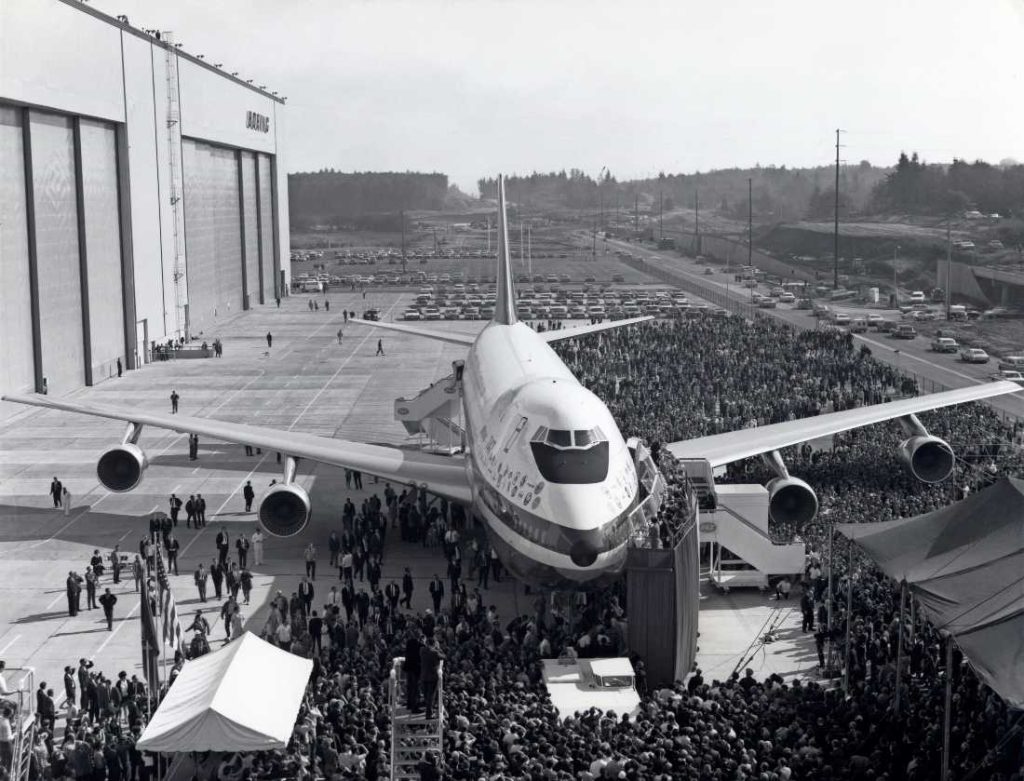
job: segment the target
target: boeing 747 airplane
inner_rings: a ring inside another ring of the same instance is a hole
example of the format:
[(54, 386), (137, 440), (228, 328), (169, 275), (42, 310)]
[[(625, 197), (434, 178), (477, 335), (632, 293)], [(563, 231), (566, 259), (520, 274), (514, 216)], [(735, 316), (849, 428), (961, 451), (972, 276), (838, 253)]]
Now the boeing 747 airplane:
[[(508, 241), (503, 178), (499, 177), (497, 302), (494, 317), (476, 337), (398, 323), (369, 322), (365, 325), (465, 346), (468, 356), (454, 374), (465, 423), (460, 451), (451, 456), (192, 417), (63, 401), (40, 395), (7, 395), (9, 401), (125, 421), (127, 425), (122, 441), (99, 456), (96, 472), (101, 483), (112, 492), (128, 492), (140, 484), (148, 459), (137, 442), (146, 425), (285, 453), (283, 480), (269, 488), (259, 500), (258, 519), (268, 533), (280, 536), (300, 534), (308, 523), (312, 506), (307, 492), (295, 482), (296, 461), (305, 459), (357, 470), (419, 488), (465, 505), (487, 525), (489, 539), (506, 568), (530, 584), (563, 588), (596, 587), (621, 574), (639, 503), (647, 498), (653, 484), (651, 459), (627, 443), (605, 404), (579, 382), (551, 348), (553, 342), (614, 328), (634, 326), (652, 318), (634, 318), (557, 331), (538, 332), (518, 320)], [(1011, 381), (991, 383), (670, 444), (666, 448), (678, 457), (705, 460), (711, 468), (754, 456), (762, 456), (778, 476), (768, 485), (772, 518), (806, 522), (817, 512), (817, 498), (809, 485), (788, 473), (779, 450), (801, 442), (896, 418), (907, 433), (900, 450), (911, 472), (920, 480), (937, 483), (952, 474), (955, 459), (949, 444), (925, 431), (915, 413), (1019, 391)]]

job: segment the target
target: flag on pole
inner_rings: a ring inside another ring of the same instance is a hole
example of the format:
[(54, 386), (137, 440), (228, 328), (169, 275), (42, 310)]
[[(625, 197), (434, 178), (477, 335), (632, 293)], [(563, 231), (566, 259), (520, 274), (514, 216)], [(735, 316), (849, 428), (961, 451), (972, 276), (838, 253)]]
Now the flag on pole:
[(151, 606), (151, 598), (148, 585), (144, 580), (142, 584), (140, 620), (141, 624), (141, 640), (142, 662), (145, 678), (151, 692), (159, 691), (158, 668), (158, 659), (160, 652), (160, 642), (157, 635), (156, 625)]
[(162, 622), (162, 636), (165, 643), (175, 652), (182, 650), (182, 629), (177, 616), (176, 606), (170, 586), (166, 568), (164, 564), (162, 552), (158, 546), (156, 556), (157, 579)]

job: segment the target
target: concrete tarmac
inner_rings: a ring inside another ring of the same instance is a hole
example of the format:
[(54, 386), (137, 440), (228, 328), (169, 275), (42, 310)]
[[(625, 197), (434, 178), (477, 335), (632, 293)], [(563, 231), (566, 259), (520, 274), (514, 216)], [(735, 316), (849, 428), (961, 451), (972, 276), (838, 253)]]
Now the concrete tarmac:
[[(120, 441), (124, 427), (118, 422), (28, 407), (0, 424), (0, 654), (10, 667), (30, 667), (62, 697), (62, 668), (89, 657), (106, 675), (141, 674), (139, 599), (128, 574), (116, 585), (107, 573), (100, 584), (118, 596), (113, 631), (108, 631), (99, 608), (69, 617), (64, 582), (70, 569), (82, 574), (94, 549), (105, 555), (115, 546), (134, 555), (153, 511), (166, 511), (172, 491), (184, 500), (199, 492), (207, 499), (207, 527), (187, 529), (183, 512), (174, 533), (181, 543), (179, 574), (170, 576), (183, 627), (191, 622), (195, 609), (207, 611), (214, 642), (225, 637), (211, 583), (207, 603), (200, 603), (191, 575), (200, 561), (209, 564), (216, 554), (214, 538), (222, 528), (230, 534), (232, 555), (237, 535), (255, 530), (255, 513), (245, 513), (241, 487), (250, 479), (257, 494), (282, 473), (274, 452), (248, 456), (240, 445), (201, 440), (197, 461), (189, 461), (187, 435), (149, 428), (139, 440), (151, 460), (141, 486), (129, 494), (110, 494), (95, 479), (95, 460), (104, 449)], [(354, 440), (401, 445), (413, 444), (393, 415), (393, 399), (415, 393), (451, 371), (451, 361), (464, 356), (462, 347), (343, 323), (342, 308), (358, 312), (371, 305), (381, 309), (384, 320), (396, 319), (412, 297), (410, 293), (382, 292), (367, 294), (331, 292), (331, 311), (310, 312), (304, 295), (283, 300), (280, 309), (268, 305), (229, 317), (202, 338), (224, 342), (223, 358), (158, 362), (70, 395), (75, 400), (167, 413), (172, 388), (180, 394), (180, 413)], [(297, 480), (309, 491), (313, 505), (312, 523), (302, 535), (286, 540), (267, 538), (263, 565), (251, 567), (256, 579), (251, 604), (242, 606), (246, 628), (258, 633), (265, 624), (268, 600), (279, 590), (290, 596), (304, 573), (302, 551), (311, 540), (319, 548), (315, 606), (338, 577), (328, 566), (327, 535), (340, 525), (340, 510), (347, 496), (357, 504), (374, 491), (382, 496), (385, 483), (364, 475), (362, 492), (346, 488), (343, 470), (302, 461)], [(770, 606), (764, 596), (754, 593), (721, 596), (704, 587), (701, 665), (724, 675), (755, 636)], [(396, 529), (387, 539), (383, 580), (398, 579), (407, 565), (417, 579), (412, 608), (421, 611), (431, 605), (426, 586), (433, 574), (446, 575), (441, 551), (401, 542)], [(503, 619), (532, 609), (533, 598), (507, 578), (485, 591), (485, 603), (496, 605)], [(781, 643), (755, 665), (764, 672), (806, 672), (806, 639), (785, 656)], [(47, 489), (57, 475), (73, 495), (69, 512), (54, 508)], [(483, 322), (430, 322), (429, 328), (475, 333)], [(375, 356), (378, 338), (383, 342), (385, 357)], [(273, 334), (273, 348), (267, 348), (266, 333)]]

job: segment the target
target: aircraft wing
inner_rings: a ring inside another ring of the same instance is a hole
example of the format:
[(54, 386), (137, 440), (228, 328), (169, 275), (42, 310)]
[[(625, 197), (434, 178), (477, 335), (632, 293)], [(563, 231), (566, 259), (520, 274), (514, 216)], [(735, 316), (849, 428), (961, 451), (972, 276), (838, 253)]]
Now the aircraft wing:
[(349, 318), (348, 322), (375, 327), (418, 336), (438, 341), (467, 346), (471, 346), (475, 340), (475, 336), (453, 332), (443, 331), (403, 324), (388, 322), (366, 320), (359, 318)]
[(758, 427), (745, 429), (667, 444), (666, 448), (677, 458), (706, 459), (715, 467), (822, 437), (908, 415), (1020, 391), (1020, 387), (1013, 382), (998, 381), (932, 394)]
[(538, 334), (548, 344), (566, 339), (590, 334), (602, 331), (631, 325), (653, 320), (653, 316), (643, 316), (582, 326), (542, 332)]
[(2, 400), (106, 418), (181, 432), (193, 433), (216, 440), (252, 446), (294, 457), (362, 471), (401, 483), (426, 484), (429, 491), (466, 504), (471, 501), (471, 491), (462, 459), (385, 446), (367, 444), (296, 432), (285, 431), (182, 415), (163, 414), (52, 399), (42, 395), (6, 395)]

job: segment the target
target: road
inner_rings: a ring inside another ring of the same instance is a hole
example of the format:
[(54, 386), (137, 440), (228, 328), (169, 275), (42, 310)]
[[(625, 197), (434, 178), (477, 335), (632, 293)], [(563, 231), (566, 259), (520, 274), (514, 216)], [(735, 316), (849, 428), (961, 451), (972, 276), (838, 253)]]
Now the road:
[[(994, 361), (987, 364), (965, 364), (954, 354), (937, 354), (930, 351), (927, 340), (921, 337), (911, 340), (897, 340), (878, 332), (854, 335), (855, 340), (869, 347), (876, 359), (894, 366), (904, 373), (915, 378), (923, 392), (934, 392), (992, 381), (990, 376), (997, 368)], [(625, 250), (642, 259), (651, 267), (682, 278), (691, 284), (713, 289), (732, 300), (748, 304), (752, 290), (737, 286), (732, 275), (716, 268), (711, 276), (704, 273), (706, 266), (691, 259), (663, 253), (634, 244), (609, 240), (606, 246)], [(776, 308), (759, 311), (800, 329), (818, 328), (818, 320), (806, 310), (799, 310), (783, 303)], [(992, 399), (984, 402), (1001, 414), (1024, 420), (1024, 393)], [(870, 312), (881, 314), (888, 320), (899, 319), (899, 311), (891, 309), (865, 308), (844, 303), (841, 308), (853, 315)], [(769, 286), (759, 285), (759, 292), (767, 294)]]

